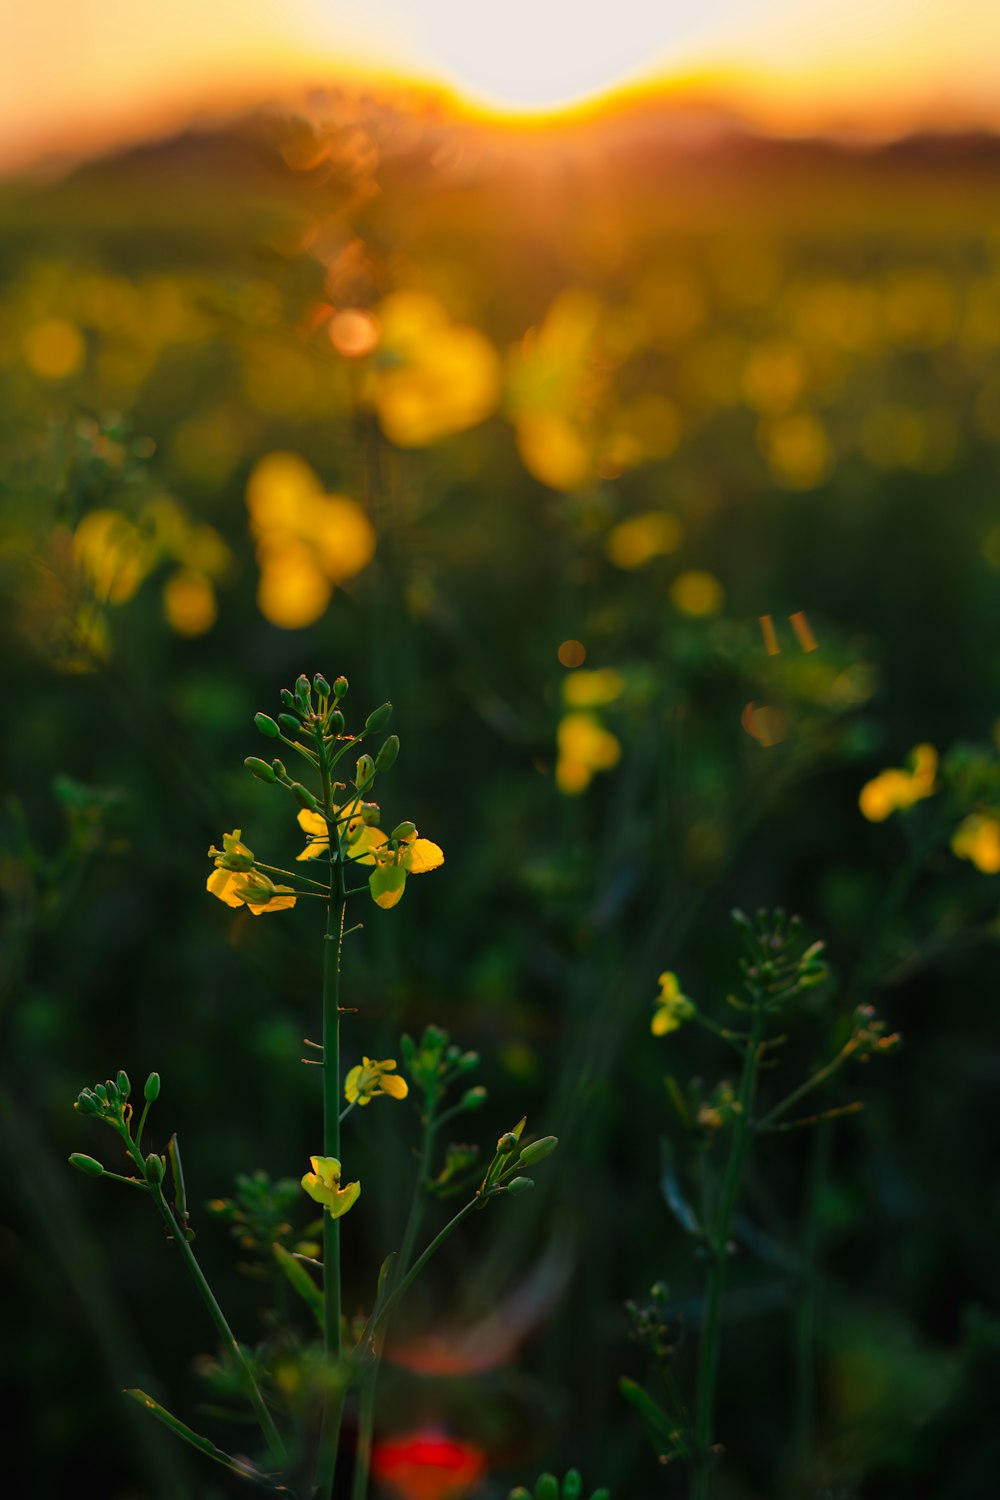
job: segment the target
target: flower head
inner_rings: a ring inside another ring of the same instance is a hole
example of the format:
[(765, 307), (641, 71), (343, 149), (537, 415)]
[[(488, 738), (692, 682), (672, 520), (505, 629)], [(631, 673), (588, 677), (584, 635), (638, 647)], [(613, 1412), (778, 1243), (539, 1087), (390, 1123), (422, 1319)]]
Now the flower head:
[(692, 1001), (681, 992), (678, 978), (674, 972), (663, 972), (659, 977), (660, 994), (654, 1002), (656, 1008), (651, 1024), (651, 1032), (657, 1036), (665, 1035), (679, 1028), (683, 1021), (690, 1019), (696, 1014), (696, 1008)]
[(441, 866), (444, 861), (443, 851), (432, 841), (419, 837), (413, 824), (399, 826), (407, 831), (401, 835), (395, 833), (391, 841), (374, 850), (375, 868), (369, 878), (369, 886), (373, 901), (383, 909), (389, 909), (397, 904), (403, 894), (407, 876), (429, 872)]
[(973, 813), (963, 819), (953, 835), (951, 842), (952, 852), (958, 857), (968, 859), (983, 873), (992, 874), (1000, 873), (1000, 819), (989, 814)]
[[(374, 850), (387, 843), (387, 836), (378, 827), (367, 824), (360, 808), (348, 817), (351, 804), (334, 809), (341, 829), (340, 835), (347, 857), (360, 863), (370, 865), (375, 863)], [(309, 843), (296, 860), (301, 861), (327, 856), (329, 851), (329, 829), (325, 818), (318, 813), (303, 808), (298, 814), (299, 825), (309, 836)]]
[(339, 1218), (351, 1208), (360, 1195), (360, 1181), (354, 1181), (341, 1188), (341, 1164), (337, 1158), (314, 1156), (310, 1158), (312, 1171), (302, 1177), (301, 1184), (310, 1197), (327, 1209), (333, 1218)]
[(254, 915), (287, 909), (295, 905), (296, 896), (291, 887), (276, 884), (263, 872), (255, 868), (253, 852), (240, 842), (240, 829), (223, 835), (223, 849), (210, 848), (209, 855), (215, 859), (216, 868), (207, 880), (206, 889), (226, 904), (235, 908), (246, 905)]
[(400, 1100), (407, 1096), (409, 1091), (406, 1081), (394, 1073), (397, 1066), (395, 1059), (377, 1060), (364, 1057), (362, 1063), (354, 1067), (348, 1072), (345, 1082), (345, 1096), (350, 1104), (367, 1105), (375, 1095), (384, 1094)]
[(907, 768), (888, 768), (864, 785), (859, 796), (859, 806), (864, 816), (870, 821), (883, 821), (896, 811), (908, 809), (916, 802), (934, 794), (938, 759), (936, 749), (930, 744), (919, 744), (909, 753)]

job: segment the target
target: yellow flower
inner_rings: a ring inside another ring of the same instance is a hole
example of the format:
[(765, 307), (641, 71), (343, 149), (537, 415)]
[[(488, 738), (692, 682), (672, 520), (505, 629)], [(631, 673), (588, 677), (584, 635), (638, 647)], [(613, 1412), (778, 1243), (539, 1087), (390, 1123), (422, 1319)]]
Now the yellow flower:
[(1000, 819), (993, 815), (973, 813), (967, 816), (957, 828), (951, 840), (952, 851), (958, 857), (968, 859), (983, 873), (992, 874), (1000, 873)]
[[(359, 810), (341, 827), (341, 836), (347, 857), (360, 863), (370, 865), (375, 863), (374, 850), (387, 843), (387, 837), (379, 828), (366, 825)], [(309, 836), (309, 842), (305, 850), (296, 857), (299, 862), (329, 855), (329, 831), (326, 820), (321, 814), (302, 809), (298, 814), (299, 825)], [(346, 815), (342, 807), (334, 809), (338, 819)]]
[(388, 843), (377, 849), (371, 862), (377, 865), (369, 878), (370, 892), (375, 903), (383, 909), (389, 909), (396, 905), (403, 895), (407, 876), (429, 872), (444, 864), (444, 855), (439, 846), (427, 839), (418, 837), (415, 827), (406, 836), (400, 839), (395, 850)]
[(566, 713), (559, 724), (557, 733), (558, 755), (556, 770), (556, 781), (560, 791), (567, 795), (576, 795), (585, 790), (596, 772), (613, 768), (620, 760), (621, 746), (617, 737), (604, 727), (594, 714), (583, 710)]
[(864, 785), (859, 796), (859, 808), (869, 821), (883, 821), (896, 811), (905, 809), (934, 793), (938, 759), (936, 749), (931, 744), (920, 744), (911, 751), (908, 760), (909, 769), (892, 768), (885, 770)]
[(345, 1096), (350, 1104), (367, 1105), (375, 1095), (384, 1094), (400, 1100), (406, 1098), (409, 1091), (406, 1081), (393, 1073), (397, 1065), (395, 1059), (377, 1060), (364, 1057), (362, 1063), (354, 1067), (348, 1072), (345, 1082)]
[(246, 904), (254, 915), (279, 911), (293, 907), (297, 898), (291, 887), (274, 884), (267, 875), (255, 868), (255, 855), (240, 839), (241, 829), (223, 835), (223, 850), (211, 847), (208, 855), (214, 858), (216, 867), (207, 880), (206, 889), (226, 904), (235, 908)]
[(337, 1158), (313, 1156), (309, 1159), (313, 1170), (302, 1177), (301, 1184), (310, 1197), (327, 1209), (333, 1218), (339, 1218), (351, 1208), (360, 1195), (360, 1181), (355, 1181), (340, 1187), (341, 1165)]
[(654, 1002), (656, 1010), (651, 1023), (651, 1030), (654, 1035), (659, 1036), (665, 1035), (679, 1028), (683, 1021), (690, 1019), (696, 1014), (696, 1008), (692, 1001), (681, 992), (677, 975), (668, 971), (659, 975), (660, 994)]

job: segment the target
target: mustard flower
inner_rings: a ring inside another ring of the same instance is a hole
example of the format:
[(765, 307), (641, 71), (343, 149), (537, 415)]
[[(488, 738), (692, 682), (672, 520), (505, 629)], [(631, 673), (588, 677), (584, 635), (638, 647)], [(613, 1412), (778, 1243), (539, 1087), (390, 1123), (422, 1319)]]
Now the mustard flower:
[(859, 806), (862, 813), (869, 821), (883, 821), (896, 811), (907, 809), (917, 802), (933, 794), (936, 788), (936, 777), (938, 758), (935, 748), (929, 744), (919, 744), (909, 753), (907, 769), (895, 768), (886, 769), (864, 785), (859, 796)]
[(311, 1156), (310, 1160), (312, 1169), (301, 1178), (301, 1185), (310, 1197), (327, 1209), (333, 1218), (340, 1218), (353, 1206), (360, 1194), (360, 1181), (354, 1181), (341, 1188), (341, 1163), (334, 1157)]
[[(375, 863), (374, 850), (387, 842), (387, 837), (378, 827), (366, 825), (360, 811), (349, 819), (342, 828), (341, 837), (348, 858), (369, 865)], [(318, 813), (303, 809), (298, 814), (298, 824), (309, 836), (309, 841), (302, 853), (297, 856), (298, 862), (327, 856), (329, 851), (329, 830), (325, 818)], [(343, 808), (335, 808), (338, 819), (343, 815)]]
[(377, 1060), (364, 1057), (362, 1063), (349, 1070), (345, 1080), (345, 1096), (350, 1104), (367, 1105), (375, 1095), (384, 1094), (400, 1100), (406, 1098), (409, 1092), (407, 1082), (394, 1072), (397, 1066), (395, 1059)]
[(230, 907), (237, 908), (246, 905), (254, 915), (287, 909), (295, 905), (296, 896), (291, 887), (276, 884), (263, 872), (255, 868), (254, 853), (240, 841), (240, 829), (223, 835), (223, 850), (211, 847), (208, 855), (214, 858), (216, 867), (206, 881), (206, 889)]
[(415, 828), (409, 825), (410, 831), (398, 839), (394, 838), (395, 848), (388, 844), (375, 849), (373, 861), (376, 867), (369, 878), (369, 887), (373, 900), (381, 909), (389, 909), (396, 905), (403, 895), (407, 876), (431, 871), (443, 865), (444, 855), (439, 846), (430, 840), (419, 837)]
[(982, 872), (988, 874), (1000, 874), (1000, 819), (992, 814), (972, 813), (961, 822), (952, 837), (951, 846), (953, 853), (958, 857), (968, 859)]
[(677, 976), (672, 972), (664, 972), (659, 977), (660, 994), (654, 1002), (656, 1009), (651, 1024), (651, 1032), (657, 1036), (665, 1035), (679, 1028), (683, 1021), (690, 1019), (696, 1014), (696, 1008), (692, 1001), (681, 992)]

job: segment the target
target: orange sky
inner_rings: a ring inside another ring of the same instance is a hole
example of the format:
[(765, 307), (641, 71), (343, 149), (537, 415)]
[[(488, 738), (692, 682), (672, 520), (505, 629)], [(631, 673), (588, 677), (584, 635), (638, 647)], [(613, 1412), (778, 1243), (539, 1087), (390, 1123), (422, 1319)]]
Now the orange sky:
[(698, 0), (521, 0), (170, 0), (3, 0), (5, 48), (0, 64), (0, 165), (28, 161), (49, 149), (72, 152), (173, 125), (198, 109), (216, 110), (273, 97), (294, 86), (328, 82), (346, 71), (413, 77), (446, 86), (475, 105), (512, 110), (564, 107), (629, 82), (656, 79), (694, 84), (744, 110), (755, 121), (780, 130), (862, 127), (889, 132), (921, 124), (1000, 125), (1000, 0)]

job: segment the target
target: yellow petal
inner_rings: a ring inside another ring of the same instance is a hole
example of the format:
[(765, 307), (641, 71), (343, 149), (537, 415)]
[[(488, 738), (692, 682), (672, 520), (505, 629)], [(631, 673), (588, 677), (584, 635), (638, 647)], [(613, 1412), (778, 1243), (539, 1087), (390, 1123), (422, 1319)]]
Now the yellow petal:
[(363, 830), (348, 850), (348, 857), (354, 862), (364, 865), (373, 865), (375, 861), (374, 850), (387, 843), (387, 836), (381, 829), (374, 827), (366, 827), (362, 826)]
[(237, 879), (237, 873), (221, 869), (216, 870), (207, 878), (206, 889), (230, 907), (239, 907), (245, 904), (242, 898), (236, 894), (234, 887)]
[(345, 1096), (349, 1103), (354, 1103), (358, 1098), (358, 1084), (362, 1070), (361, 1065), (357, 1065), (350, 1069), (345, 1079)]
[(342, 1189), (337, 1190), (333, 1201), (327, 1204), (328, 1211), (334, 1219), (344, 1215), (354, 1204), (360, 1195), (360, 1181), (355, 1181), (345, 1185)]
[(651, 1024), (652, 1035), (660, 1036), (665, 1035), (679, 1028), (681, 1023), (677, 1016), (667, 1007), (662, 1007), (654, 1014)]
[(382, 1077), (381, 1084), (384, 1092), (394, 1098), (400, 1100), (407, 1097), (409, 1090), (406, 1082), (402, 1077), (391, 1075)]
[(303, 808), (297, 813), (297, 820), (301, 829), (308, 834), (321, 837), (326, 840), (328, 831), (325, 818), (316, 812)]
[(424, 873), (440, 867), (444, 862), (444, 855), (440, 847), (431, 841), (423, 838), (417, 838), (409, 847), (407, 866), (409, 873), (414, 874)]

